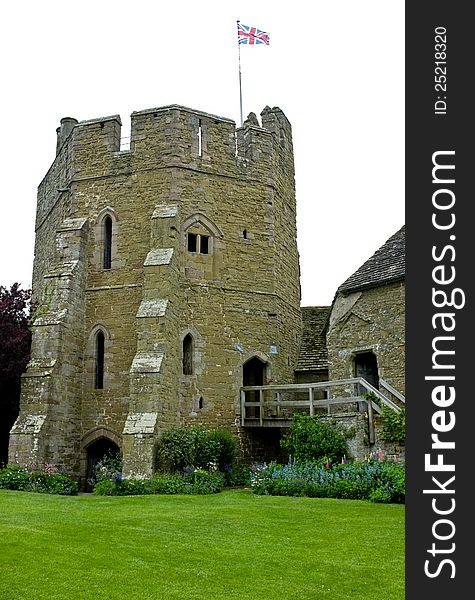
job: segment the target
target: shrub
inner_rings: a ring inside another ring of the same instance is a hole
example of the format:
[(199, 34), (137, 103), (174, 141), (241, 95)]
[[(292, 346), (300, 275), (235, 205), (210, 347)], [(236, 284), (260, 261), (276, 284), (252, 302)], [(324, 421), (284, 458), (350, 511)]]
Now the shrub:
[(347, 446), (344, 434), (334, 425), (323, 422), (320, 417), (298, 414), (294, 414), (292, 423), (289, 432), (281, 441), (281, 447), (296, 461), (314, 461), (319, 459), (328, 458), (333, 462), (339, 462), (344, 455), (348, 454)]
[(184, 476), (176, 474), (157, 474), (149, 481), (150, 489), (150, 493), (155, 494), (165, 494), (169, 495), (190, 493), (192, 483), (188, 477), (187, 481)]
[(0, 488), (14, 490), (27, 490), (30, 484), (30, 476), (27, 470), (20, 466), (12, 465), (0, 469)]
[(184, 471), (187, 467), (206, 468), (213, 465), (222, 470), (226, 464), (232, 464), (236, 451), (236, 444), (234, 436), (229, 430), (223, 429), (208, 430), (200, 427), (176, 427), (165, 431), (157, 447), (157, 463), (158, 469), (167, 472), (175, 472)]
[(107, 496), (114, 495), (122, 495), (120, 487), (115, 485), (115, 483), (110, 479), (105, 478), (95, 483), (93, 490), (94, 494)]
[(124, 478), (120, 476), (115, 476), (109, 479), (107, 478), (102, 479), (94, 485), (93, 494), (108, 496), (143, 495), (152, 494), (211, 494), (220, 492), (224, 484), (224, 476), (220, 473), (211, 473), (202, 469), (198, 469), (186, 474), (157, 474), (150, 479), (142, 479)]
[(367, 400), (371, 400), (381, 408), (381, 416), (383, 421), (382, 430), (380, 435), (382, 440), (390, 442), (403, 443), (405, 440), (406, 432), (405, 407), (402, 407), (400, 412), (396, 412), (381, 402), (381, 401), (373, 392), (369, 391), (364, 393), (363, 395)]
[(178, 471), (182, 470), (193, 463), (195, 456), (195, 430), (192, 428), (183, 428), (175, 427), (164, 432), (157, 447), (157, 462), (160, 469), (167, 471)]
[(237, 448), (236, 439), (235, 435), (228, 429), (220, 428), (219, 429), (209, 430), (207, 434), (209, 439), (217, 443), (217, 453), (213, 462), (216, 462), (219, 470), (223, 471), (228, 466), (232, 465), (235, 461)]
[(224, 482), (224, 475), (221, 473), (213, 472), (209, 472), (203, 469), (197, 469), (193, 475), (193, 484), (192, 493), (201, 495), (208, 494), (218, 493), (223, 490)]
[(224, 471), (225, 485), (229, 487), (236, 487), (249, 486), (251, 479), (251, 467), (235, 463), (233, 464), (224, 466)]
[(78, 484), (67, 476), (60, 473), (55, 473), (53, 474), (42, 471), (35, 471), (30, 474), (30, 483), (31, 491), (35, 491), (45, 493), (64, 495), (75, 495), (78, 491)]
[(381, 433), (381, 439), (385, 441), (400, 443), (404, 442), (406, 433), (405, 412), (404, 406), (398, 414), (386, 406), (382, 406), (383, 427)]
[(64, 495), (75, 495), (78, 491), (78, 483), (64, 474), (53, 471), (49, 468), (44, 470), (38, 470), (31, 472), (22, 467), (14, 465), (0, 469), (0, 488), (14, 490)]
[(391, 501), (391, 496), (390, 491), (384, 488), (378, 488), (371, 493), (369, 498), (371, 502), (378, 503), (390, 503)]

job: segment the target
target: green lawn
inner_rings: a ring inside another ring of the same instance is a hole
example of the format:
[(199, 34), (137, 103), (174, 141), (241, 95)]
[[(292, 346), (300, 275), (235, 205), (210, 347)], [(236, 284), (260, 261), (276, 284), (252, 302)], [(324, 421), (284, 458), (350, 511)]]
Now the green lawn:
[(365, 501), (259, 496), (247, 491), (229, 491), (209, 496), (192, 496), (66, 497), (0, 490), (0, 599), (24, 600), (225, 600), (229, 599), (252, 600), (404, 600), (404, 505), (370, 503)]

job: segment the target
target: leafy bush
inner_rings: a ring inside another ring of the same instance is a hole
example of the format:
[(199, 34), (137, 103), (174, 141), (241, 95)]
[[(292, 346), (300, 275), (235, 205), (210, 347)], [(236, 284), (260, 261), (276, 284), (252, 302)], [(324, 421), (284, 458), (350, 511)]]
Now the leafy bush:
[(186, 479), (183, 475), (173, 474), (157, 474), (149, 480), (150, 493), (155, 494), (164, 494), (169, 495), (191, 493), (192, 481), (191, 483), (190, 478)]
[(381, 439), (390, 442), (403, 443), (405, 440), (406, 432), (405, 407), (402, 407), (400, 412), (396, 412), (384, 404), (373, 392), (369, 391), (362, 394), (367, 400), (371, 400), (381, 408), (381, 415), (383, 422), (381, 434)]
[(285, 465), (269, 464), (260, 465), (254, 470), (251, 480), (251, 486), (255, 494), (320, 497), (352, 499), (363, 499), (379, 502), (403, 503), (405, 499), (405, 470), (403, 466), (395, 463), (385, 462), (340, 464), (330, 469), (313, 462), (304, 462)]
[(93, 493), (98, 495), (113, 496), (138, 495), (150, 494), (149, 485), (149, 480), (135, 479), (125, 479), (122, 475), (117, 473), (110, 478), (105, 477), (99, 480), (94, 486)]
[(234, 463), (236, 464), (226, 465), (224, 467), (224, 471), (225, 485), (229, 487), (236, 487), (249, 486), (251, 479), (251, 467), (245, 465)]
[(30, 484), (30, 476), (27, 470), (19, 466), (13, 465), (0, 469), (0, 489), (21, 490), (27, 490)]
[(224, 475), (216, 472), (209, 472), (203, 469), (197, 469), (193, 475), (193, 484), (192, 493), (201, 495), (208, 494), (218, 493), (223, 490), (224, 482)]
[(348, 454), (347, 446), (344, 434), (335, 426), (324, 422), (317, 416), (311, 416), (299, 414), (294, 414), (292, 423), (288, 434), (281, 439), (281, 447), (296, 461), (314, 461), (319, 459), (328, 458), (333, 462), (339, 462), (344, 455)]
[(207, 435), (208, 439), (217, 443), (217, 453), (214, 460), (209, 462), (213, 462), (217, 463), (218, 469), (222, 471), (228, 466), (233, 464), (236, 458), (237, 447), (235, 435), (228, 429), (222, 428), (207, 431)]
[(49, 468), (42, 470), (38, 470), (31, 472), (22, 467), (13, 465), (0, 469), (0, 488), (14, 490), (64, 495), (75, 495), (78, 491), (78, 487), (77, 482), (65, 475)]
[(390, 491), (384, 488), (378, 488), (371, 493), (369, 498), (371, 502), (378, 503), (390, 503), (391, 501), (391, 496)]
[(66, 495), (75, 495), (78, 491), (78, 484), (67, 476), (60, 473), (51, 474), (41, 471), (38, 471), (31, 473), (30, 478), (31, 491), (35, 491), (43, 493)]
[(236, 451), (236, 442), (234, 436), (229, 430), (223, 429), (208, 430), (200, 427), (175, 427), (164, 432), (157, 448), (157, 465), (160, 470), (167, 472), (175, 472), (184, 471), (187, 467), (208, 468), (213, 465), (222, 470), (226, 464), (232, 464)]
[(186, 467), (194, 464), (196, 454), (195, 450), (198, 434), (197, 428), (185, 428), (175, 427), (164, 432), (157, 448), (157, 461), (159, 469), (166, 471), (183, 471)]
[(111, 478), (104, 478), (97, 482), (93, 490), (93, 494), (108, 496), (143, 495), (154, 494), (200, 494), (200, 495), (217, 493), (222, 490), (224, 483), (224, 476), (220, 473), (213, 473), (202, 469), (198, 469), (186, 474), (158, 474), (149, 479), (141, 479), (125, 478), (116, 474)]
[(107, 496), (116, 495), (124, 495), (120, 492), (122, 491), (120, 486), (116, 486), (114, 482), (110, 479), (105, 478), (95, 483), (93, 490), (94, 494)]
[(400, 443), (404, 442), (406, 433), (405, 411), (404, 406), (398, 414), (386, 406), (382, 406), (383, 427), (381, 433), (381, 439), (385, 441)]

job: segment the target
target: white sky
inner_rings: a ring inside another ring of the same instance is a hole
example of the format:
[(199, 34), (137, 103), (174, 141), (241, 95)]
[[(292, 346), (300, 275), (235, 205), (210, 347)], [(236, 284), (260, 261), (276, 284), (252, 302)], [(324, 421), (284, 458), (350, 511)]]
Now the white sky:
[(0, 104), (3, 133), (1, 146), (2, 194), (0, 201), (0, 285), (8, 286), (17, 280), (25, 287), (30, 287), (33, 256), (36, 190), (55, 156), (56, 130), (62, 117), (69, 116), (82, 120), (120, 113), (124, 129), (130, 128), (130, 112), (172, 104), (179, 104), (233, 119), (240, 125), (236, 20), (270, 33), (270, 46), (241, 46), (242, 83), (244, 119), (251, 110), (259, 116), (265, 105), (281, 107), (293, 127), (297, 196), (297, 221), (303, 305), (331, 305), (336, 288), (404, 224), (404, 0), (274, 1), (183, 0), (176, 2), (153, 0), (83, 0), (79, 2), (48, 0), (21, 0), (0, 4)]

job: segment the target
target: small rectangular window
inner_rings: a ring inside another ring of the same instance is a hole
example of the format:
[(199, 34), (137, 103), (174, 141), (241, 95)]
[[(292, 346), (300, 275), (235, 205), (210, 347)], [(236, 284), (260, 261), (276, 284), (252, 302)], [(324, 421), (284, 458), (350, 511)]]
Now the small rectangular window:
[(209, 252), (209, 236), (200, 235), (200, 253), (203, 254), (208, 254)]
[(189, 252), (196, 252), (197, 250), (197, 235), (192, 233), (188, 233), (187, 236), (187, 248)]

